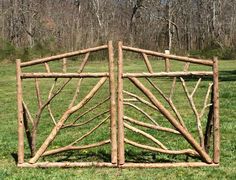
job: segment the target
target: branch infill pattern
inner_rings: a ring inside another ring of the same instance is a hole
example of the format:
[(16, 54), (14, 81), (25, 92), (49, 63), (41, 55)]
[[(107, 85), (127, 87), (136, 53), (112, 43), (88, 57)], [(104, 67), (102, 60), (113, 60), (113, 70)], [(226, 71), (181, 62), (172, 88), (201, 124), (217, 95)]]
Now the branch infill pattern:
[(180, 78), (182, 85), (188, 100), (194, 114), (196, 119), (198, 133), (199, 135), (200, 144), (204, 149), (204, 137), (201, 123), (201, 119), (204, 114), (205, 110), (210, 106), (213, 104), (207, 104), (209, 97), (211, 89), (213, 84), (211, 83), (209, 83), (207, 92), (205, 98), (203, 107), (200, 113), (198, 111), (195, 104), (193, 97), (197, 90), (201, 81), (201, 79), (200, 77), (196, 84), (191, 94), (190, 93), (187, 87), (185, 80), (181, 77)]
[(56, 136), (59, 131), (63, 125), (64, 123), (69, 117), (71, 115), (77, 111), (86, 104), (87, 104), (90, 99), (94, 96), (100, 87), (104, 84), (107, 79), (108, 78), (104, 77), (100, 79), (100, 80), (87, 95), (85, 98), (76, 105), (70, 108), (65, 112), (64, 113), (53, 129), (50, 134), (38, 150), (33, 158), (30, 159), (29, 163), (35, 163), (45, 151)]

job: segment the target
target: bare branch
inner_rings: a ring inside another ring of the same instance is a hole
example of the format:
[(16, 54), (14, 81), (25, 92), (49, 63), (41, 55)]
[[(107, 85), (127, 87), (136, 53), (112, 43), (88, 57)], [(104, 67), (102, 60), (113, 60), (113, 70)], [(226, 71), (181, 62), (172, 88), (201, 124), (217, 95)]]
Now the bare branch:
[(162, 149), (168, 150), (166, 149), (169, 149), (158, 140), (156, 138), (149, 134), (141, 130), (131, 126), (129, 124), (125, 123), (124, 122), (124, 126), (130, 130), (140, 134), (144, 136), (149, 139), (155, 143)]
[(40, 93), (39, 82), (38, 78), (35, 78), (35, 82), (36, 94), (38, 103), (38, 107), (41, 108), (42, 106), (42, 101)]
[(173, 80), (170, 92), (169, 99), (172, 99), (174, 92), (176, 84), (176, 77), (174, 77)]
[(142, 53), (142, 55), (144, 59), (144, 61), (149, 72), (152, 73), (153, 73), (153, 70), (150, 62), (147, 55), (144, 53)]
[[(187, 129), (183, 120), (180, 114), (174, 104), (171, 98), (168, 98), (161, 90), (161, 89), (154, 84), (151, 80), (152, 79), (146, 78), (148, 81), (159, 93), (167, 102), (171, 108), (174, 112), (180, 123), (185, 129)], [(173, 93), (175, 85), (176, 80), (174, 80), (172, 84), (172, 86), (171, 93), (169, 93), (172, 94)], [(169, 96), (171, 97), (172, 95)]]
[(71, 102), (68, 108), (71, 108), (74, 104), (77, 98), (80, 91), (81, 84), (83, 79), (81, 77), (78, 81), (75, 93)]
[(42, 154), (42, 156), (46, 156), (56, 154), (58, 153), (67, 151), (72, 150), (81, 150), (90, 148), (97, 147), (110, 143), (110, 140), (104, 140), (106, 141), (101, 141), (93, 144), (78, 146), (67, 146), (51, 150), (49, 150)]
[(76, 123), (76, 121), (77, 121), (82, 117), (96, 108), (103, 104), (110, 99), (110, 95), (109, 97), (105, 98), (106, 99), (101, 102), (90, 108), (86, 111), (81, 114), (81, 115), (77, 117), (75, 121), (72, 123)]
[(143, 110), (137, 106), (131, 103), (128, 103), (124, 102), (124, 105), (126, 105), (130, 106), (134, 108), (143, 114), (156, 125), (159, 126), (159, 124), (149, 115)]
[(192, 94), (190, 95), (187, 88), (185, 81), (181, 76), (180, 78), (181, 82), (189, 102), (192, 109), (196, 118), (197, 128), (199, 136), (201, 148), (202, 146), (204, 149), (204, 137), (202, 128), (201, 123), (200, 117), (195, 105), (193, 98), (193, 96), (197, 88), (200, 82), (200, 78), (198, 81), (196, 85)]
[(87, 121), (76, 124), (75, 123), (76, 121), (73, 122), (73, 123), (62, 126), (62, 128), (75, 127), (81, 126), (86, 124), (103, 115), (109, 112), (111, 110), (107, 110), (103, 112), (97, 115), (96, 115), (88, 120)]
[(203, 107), (199, 116), (200, 118), (201, 119), (204, 114), (204, 113), (206, 109), (207, 108), (213, 104), (209, 103), (211, 104), (207, 104), (207, 102), (209, 98), (210, 93), (213, 85), (213, 83), (209, 83), (209, 84), (206, 96), (205, 97), (204, 103)]
[(155, 110), (159, 111), (160, 110), (153, 105), (144, 99), (135, 94), (132, 93), (127, 91), (123, 90), (124, 93), (130, 96), (135, 98), (141, 102), (154, 109)]
[(124, 120), (128, 121), (129, 122), (133, 123), (140, 126), (153, 129), (166, 132), (177, 134), (180, 134), (179, 131), (169, 128), (158, 126), (146, 123), (136, 120), (135, 120), (132, 118), (125, 116), (124, 115)]
[(195, 86), (195, 87), (190, 96), (193, 97), (201, 81), (201, 79), (200, 77)]
[(162, 149), (149, 146), (140, 144), (133, 141), (129, 140), (126, 138), (125, 137), (125, 142), (136, 147), (138, 147), (144, 149), (153, 151), (167, 154), (184, 154), (192, 156), (199, 156), (197, 152), (193, 150), (189, 149), (182, 150), (176, 151), (178, 150), (166, 150)]
[(34, 122), (33, 119), (29, 110), (25, 102), (23, 100), (23, 108), (24, 108), (28, 118), (32, 124), (33, 126)]
[(85, 55), (85, 56), (82, 62), (78, 71), (78, 73), (81, 73), (83, 71), (86, 64), (88, 60), (88, 58), (90, 54), (90, 52), (87, 52)]
[(104, 123), (106, 122), (104, 121), (108, 121), (107, 120), (110, 116), (111, 115), (108, 116), (98, 124), (92, 129), (85, 134), (81, 137), (70, 144), (68, 145), (71, 146), (72, 146), (80, 141), (81, 141), (85, 138), (91, 134), (97, 129)]

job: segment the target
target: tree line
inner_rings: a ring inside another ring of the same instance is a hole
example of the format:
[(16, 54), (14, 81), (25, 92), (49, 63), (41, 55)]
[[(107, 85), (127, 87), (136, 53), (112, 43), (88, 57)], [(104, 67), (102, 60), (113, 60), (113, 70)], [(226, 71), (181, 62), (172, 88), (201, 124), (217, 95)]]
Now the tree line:
[(3, 43), (9, 43), (11, 47), (25, 49), (29, 50), (36, 47), (43, 49), (44, 48), (54, 51), (69, 51), (103, 44), (109, 40), (123, 40), (125, 44), (153, 50), (163, 51), (165, 49), (169, 49), (173, 52), (188, 53), (192, 51), (200, 51), (206, 49), (225, 49), (236, 50), (236, 0), (135, 0), (1, 0), (0, 5), (0, 36), (2, 44), (0, 49), (4, 47)]

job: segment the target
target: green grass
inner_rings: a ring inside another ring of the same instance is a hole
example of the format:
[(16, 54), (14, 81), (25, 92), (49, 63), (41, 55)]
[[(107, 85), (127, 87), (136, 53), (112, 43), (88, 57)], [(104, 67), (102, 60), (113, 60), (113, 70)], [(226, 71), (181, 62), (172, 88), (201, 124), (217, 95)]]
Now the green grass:
[[(221, 162), (220, 167), (214, 168), (182, 168), (160, 169), (125, 169), (121, 170), (116, 168), (70, 168), (66, 169), (53, 168), (43, 169), (17, 168), (15, 162), (14, 158), (17, 151), (17, 132), (16, 99), (15, 68), (15, 64), (1, 64), (0, 67), (0, 135), (0, 179), (73, 179), (172, 179), (235, 179), (236, 177), (236, 151), (235, 130), (236, 126), (235, 122), (236, 112), (236, 68), (235, 61), (220, 61), (220, 102), (221, 134)], [(69, 161), (110, 161), (110, 153), (109, 146), (103, 147), (79, 152), (69, 153), (65, 153), (39, 160), (56, 161), (63, 159)], [(126, 146), (126, 160), (132, 162), (138, 161), (147, 162), (161, 162), (169, 160), (176, 162), (184, 161), (186, 156), (170, 156), (144, 151), (130, 146)], [(104, 115), (83, 127), (67, 129), (62, 130), (49, 148), (56, 148), (67, 144), (81, 136), (101, 121), (107, 115)], [(178, 108), (185, 121), (186, 125), (197, 140), (197, 133), (193, 114), (189, 110), (189, 105), (179, 81), (177, 81), (176, 92), (179, 96), (174, 95), (173, 100)], [(56, 119), (60, 118), (61, 114), (67, 107), (73, 95), (75, 88), (76, 80), (72, 80), (58, 97), (53, 101), (52, 108)], [(162, 140), (165, 145), (174, 149), (190, 148), (188, 144), (180, 137), (164, 133), (139, 128)], [(36, 100), (32, 95), (35, 93), (33, 80), (28, 80), (23, 82), (24, 94), (24, 99), (29, 107), (32, 114), (36, 112), (37, 105)], [(42, 114), (38, 135), (38, 148), (50, 131), (53, 125), (46, 112)], [(80, 143), (85, 144), (107, 139), (109, 136), (109, 124), (108, 122)], [(143, 72), (145, 68), (141, 61), (129, 60), (125, 62), (125, 72)], [(208, 87), (209, 79), (205, 79), (201, 84), (195, 98), (197, 108), (200, 109), (202, 105), (204, 96)], [(93, 72), (104, 71), (107, 69), (106, 62), (92, 61), (85, 70), (87, 72)], [(108, 96), (108, 81), (97, 94), (94, 99), (85, 106), (85, 110), (91, 105), (100, 101)], [(84, 97), (98, 80), (85, 80), (78, 98), (77, 102)], [(168, 92), (171, 85), (171, 79), (163, 78), (159, 78), (158, 80), (152, 79), (164, 92)], [(144, 106), (142, 108), (146, 111), (163, 126), (172, 127), (159, 114)], [(53, 80), (43, 79), (40, 83), (43, 99), (44, 101), (50, 88)], [(148, 122), (143, 115), (127, 106), (124, 113), (131, 117)], [(147, 141), (140, 136), (126, 129), (126, 136), (130, 139), (152, 145), (152, 142)], [(105, 103), (101, 108), (96, 110), (82, 118), (81, 121), (87, 120), (102, 111), (107, 109), (109, 104)], [(125, 80), (124, 88), (145, 98), (131, 83)], [(155, 71), (159, 71), (164, 69), (163, 64), (159, 61), (151, 61)], [(158, 98), (167, 107), (166, 103), (145, 80), (141, 80)], [(175, 63), (171, 65), (173, 70), (181, 70), (184, 63)], [(196, 79), (186, 79), (187, 84), (190, 89), (193, 89)], [(77, 61), (72, 61), (68, 69), (72, 72), (77, 69)], [(40, 67), (36, 66), (32, 68), (25, 68), (26, 72), (44, 70)], [(195, 66), (191, 66), (190, 70), (209, 70), (209, 68)], [(52, 71), (58, 71), (62, 69), (51, 62)], [(68, 119), (67, 124), (74, 119), (84, 108)], [(29, 150), (26, 151), (26, 159), (30, 158)], [(206, 116), (202, 119), (203, 127), (206, 122)], [(200, 160), (189, 158), (189, 161), (198, 161)], [(27, 143), (24, 143), (27, 150)]]

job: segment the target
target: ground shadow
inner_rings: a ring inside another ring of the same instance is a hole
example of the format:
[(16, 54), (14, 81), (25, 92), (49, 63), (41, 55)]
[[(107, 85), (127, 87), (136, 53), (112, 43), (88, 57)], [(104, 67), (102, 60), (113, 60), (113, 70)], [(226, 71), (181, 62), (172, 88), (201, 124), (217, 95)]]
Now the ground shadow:
[(236, 70), (231, 70), (233, 71), (220, 71), (219, 74), (219, 80), (222, 81), (236, 81)]
[(18, 163), (18, 154), (14, 152), (12, 152), (11, 155), (14, 160), (17, 165)]
[[(199, 158), (189, 156), (185, 155), (168, 155), (160, 153), (151, 152), (145, 151), (137, 151), (129, 149), (125, 150), (125, 156), (126, 162), (141, 163), (167, 163), (182, 162), (186, 162), (194, 160), (199, 160)], [(92, 152), (85, 152), (87, 153), (76, 151), (65, 152), (63, 153), (57, 154), (43, 158), (43, 161), (60, 162), (107, 162), (111, 162), (111, 154), (105, 151), (101, 150), (102, 151)]]

